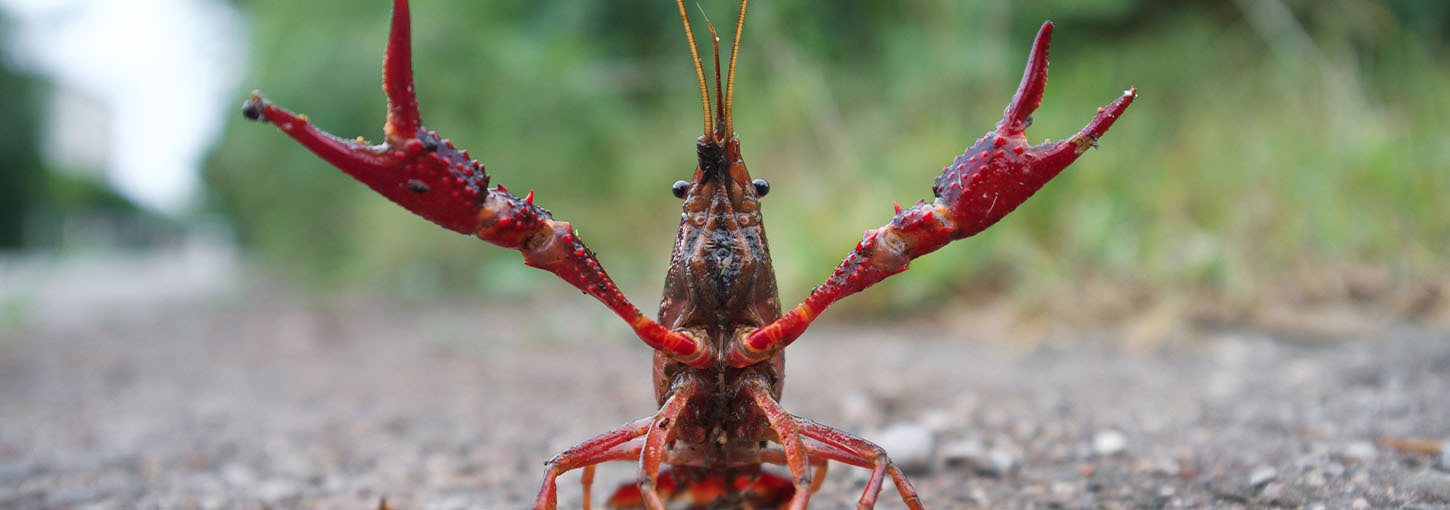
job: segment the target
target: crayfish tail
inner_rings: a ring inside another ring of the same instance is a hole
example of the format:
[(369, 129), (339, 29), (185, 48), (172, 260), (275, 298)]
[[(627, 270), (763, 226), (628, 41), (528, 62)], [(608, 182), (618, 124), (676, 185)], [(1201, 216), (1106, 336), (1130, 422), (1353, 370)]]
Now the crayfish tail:
[[(721, 508), (745, 510), (772, 510), (784, 508), (794, 494), (795, 488), (788, 478), (763, 469), (752, 472), (735, 472), (749, 470), (732, 470), (726, 473), (703, 473), (687, 468), (678, 468), (661, 471), (655, 491), (670, 508), (681, 508), (691, 510), (707, 510)], [(647, 508), (641, 493), (635, 483), (622, 484), (605, 503), (605, 508), (612, 510), (643, 510)]]

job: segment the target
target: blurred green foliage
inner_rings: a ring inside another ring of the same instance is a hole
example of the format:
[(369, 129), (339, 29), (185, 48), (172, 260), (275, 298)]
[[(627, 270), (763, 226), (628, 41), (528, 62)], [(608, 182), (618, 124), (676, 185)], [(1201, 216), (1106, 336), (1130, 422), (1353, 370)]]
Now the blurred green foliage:
[[(77, 253), (89, 250), (153, 246), (182, 236), (187, 226), (185, 221), (140, 208), (87, 169), (64, 168), (45, 158), (42, 140), (43, 115), (52, 84), (32, 70), (14, 66), (13, 55), (4, 55), (5, 60), (0, 61), (0, 132), (0, 211), (0, 255), (31, 250), (51, 250), (62, 253)], [(9, 41), (12, 32), (10, 20), (0, 16), (0, 41)], [(0, 323), (8, 312), (0, 309)]]
[[(7, 66), (0, 64), (0, 90), (6, 98), (0, 102), (0, 117), (7, 120), (0, 124), (0, 161), (0, 250), (16, 249), (26, 244), (26, 222), (41, 192), (44, 174), (41, 167), (37, 141), (38, 133), (37, 111), (39, 83), (34, 78), (16, 73)], [(5, 20), (0, 18), (0, 41), (10, 34)]]
[[(751, 3), (738, 72), (735, 121), (752, 174), (773, 183), (764, 210), (784, 302), (793, 302), (824, 278), (866, 230), (890, 220), (892, 203), (929, 198), (932, 179), (952, 156), (995, 124), (1016, 86), (1033, 33), (1044, 18), (1057, 22), (1048, 90), (1029, 134), (1033, 139), (1067, 137), (1127, 86), (1138, 86), (1142, 97), (1094, 150), (1006, 220), (977, 238), (953, 244), (857, 302), (915, 307), (985, 279), (1008, 279), (1019, 296), (1047, 295), (1084, 276), (1122, 280), (1157, 290), (1251, 293), (1290, 269), (1364, 264), (1387, 268), (1399, 280), (1444, 274), (1450, 257), (1450, 57), (1450, 3), (1439, 1), (1154, 2), (1146, 0), (1056, 0), (1014, 4), (933, 0), (819, 2), (781, 0)], [(679, 216), (668, 186), (691, 172), (701, 123), (697, 89), (674, 5), (666, 1), (417, 0), (413, 8), (416, 78), (425, 123), (485, 162), (494, 181), (521, 192), (536, 189), (539, 203), (574, 224), (626, 288), (652, 288), (661, 282)], [(380, 199), (269, 127), (246, 123), (236, 114), (206, 170), (210, 204), (235, 220), (246, 244), (283, 271), (326, 289), (361, 285), (421, 298), (449, 291), (502, 297), (563, 285), (521, 264), (518, 254), (441, 230)], [(240, 1), (252, 27), (253, 60), (247, 84), (337, 135), (379, 139), (385, 104), (378, 79), (390, 8), (383, 0)], [(711, 0), (702, 7), (728, 33), (736, 2)]]

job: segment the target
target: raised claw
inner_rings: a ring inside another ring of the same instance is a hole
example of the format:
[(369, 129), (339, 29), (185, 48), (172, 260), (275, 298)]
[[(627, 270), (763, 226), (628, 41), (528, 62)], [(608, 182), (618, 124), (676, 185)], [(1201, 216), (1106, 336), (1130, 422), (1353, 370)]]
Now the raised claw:
[(936, 250), (950, 242), (979, 233), (1007, 215), (1096, 143), (1137, 96), (1136, 89), (1129, 89), (1103, 109), (1078, 133), (1060, 142), (1029, 146), (1024, 131), (1034, 110), (1039, 106), (1046, 83), (1048, 63), (1047, 56), (1053, 25), (1045, 21), (1037, 35), (1021, 83), (997, 126), (942, 169), (932, 188), (936, 198), (899, 211), (889, 224), (865, 232), (861, 242), (839, 265), (825, 283), (815, 288), (805, 301), (777, 321), (735, 339), (728, 358), (730, 365), (740, 367), (764, 361), (800, 336), (827, 306), (908, 268), (910, 260)]
[[(504, 190), (488, 190), (490, 180), (483, 165), (468, 158), (467, 152), (455, 149), (452, 143), (418, 127), (408, 137), (391, 133), (383, 144), (369, 145), (360, 138), (351, 140), (336, 137), (313, 126), (305, 115), (295, 114), (268, 101), (258, 92), (254, 92), (242, 108), (248, 118), (270, 122), (323, 159), (401, 206), (447, 229), (466, 234), (478, 233), (480, 211), (493, 193), (511, 196)], [(499, 231), (484, 239), (511, 248), (518, 248), (523, 242), (521, 233)], [(517, 216), (538, 217), (548, 213), (536, 208), (516, 212)], [(388, 127), (403, 126), (390, 113)], [(412, 123), (418, 122), (415, 114)]]
[(383, 88), (389, 100), (384, 143), (371, 146), (361, 139), (341, 139), (314, 127), (304, 115), (294, 114), (266, 100), (259, 92), (253, 92), (241, 109), (247, 118), (271, 123), (328, 162), (404, 208), (447, 229), (474, 236), (497, 245), (522, 251), (526, 264), (552, 272), (585, 293), (596, 298), (625, 320), (645, 343), (686, 364), (700, 368), (714, 363), (704, 342), (686, 333), (671, 331), (646, 316), (624, 297), (568, 222), (554, 220), (550, 212), (533, 204), (533, 192), (520, 199), (501, 185), (492, 188), (485, 167), (421, 124), (412, 76), (408, 0), (395, 0), (389, 42), (383, 64)]

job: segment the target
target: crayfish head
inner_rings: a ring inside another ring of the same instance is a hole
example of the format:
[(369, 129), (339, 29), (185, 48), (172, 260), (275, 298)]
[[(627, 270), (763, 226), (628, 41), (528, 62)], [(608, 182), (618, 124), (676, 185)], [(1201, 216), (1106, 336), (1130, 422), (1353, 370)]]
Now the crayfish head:
[(734, 133), (732, 118), (733, 77), (747, 2), (741, 1), (726, 82), (723, 87), (719, 41), (712, 23), (706, 20), (711, 36), (715, 68), (714, 103), (683, 0), (677, 0), (698, 80), (705, 131), (696, 144), (698, 163), (691, 181), (676, 181), (672, 191), (683, 201), (681, 222), (661, 304), (660, 323), (674, 329), (685, 329), (709, 339), (718, 352), (726, 352), (720, 347), (740, 329), (754, 329), (775, 320), (780, 314), (774, 276), (761, 217), (760, 198), (768, 192), (770, 186), (762, 179), (752, 180), (740, 153), (740, 142)]
[(740, 156), (739, 141), (734, 136), (720, 143), (702, 138), (697, 145), (698, 164), (692, 180), (675, 189), (684, 188), (681, 220), (661, 308), (661, 322), (671, 328), (691, 327), (706, 330), (708, 336), (727, 337), (740, 326), (758, 327), (779, 317), (774, 275), (762, 221), (760, 198), (769, 189), (763, 180), (752, 180)]

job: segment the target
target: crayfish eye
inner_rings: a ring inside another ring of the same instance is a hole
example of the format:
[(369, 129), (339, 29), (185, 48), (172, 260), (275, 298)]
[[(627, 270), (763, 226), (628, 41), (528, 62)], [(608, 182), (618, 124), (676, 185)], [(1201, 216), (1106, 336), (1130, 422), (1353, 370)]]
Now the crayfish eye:
[(757, 197), (764, 197), (770, 190), (770, 185), (766, 180), (758, 178), (752, 181), (752, 184), (755, 190)]
[(690, 186), (689, 182), (682, 180), (678, 180), (673, 184), (671, 189), (673, 194), (676, 198), (683, 199), (685, 196)]

